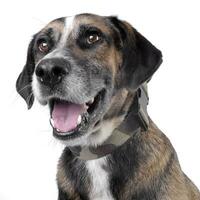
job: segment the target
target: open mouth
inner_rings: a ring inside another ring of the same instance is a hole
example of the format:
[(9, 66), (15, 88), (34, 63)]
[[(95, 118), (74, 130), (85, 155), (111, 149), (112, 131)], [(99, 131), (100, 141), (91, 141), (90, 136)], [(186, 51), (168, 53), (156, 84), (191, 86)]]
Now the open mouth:
[(85, 103), (81, 104), (79, 104), (55, 98), (53, 98), (49, 101), (51, 118), (50, 119), (50, 123), (53, 128), (53, 132), (54, 136), (60, 139), (70, 139), (83, 135), (88, 129), (92, 125), (98, 124), (98, 114), (104, 99), (105, 95), (105, 90), (101, 90), (96, 96), (89, 101)]

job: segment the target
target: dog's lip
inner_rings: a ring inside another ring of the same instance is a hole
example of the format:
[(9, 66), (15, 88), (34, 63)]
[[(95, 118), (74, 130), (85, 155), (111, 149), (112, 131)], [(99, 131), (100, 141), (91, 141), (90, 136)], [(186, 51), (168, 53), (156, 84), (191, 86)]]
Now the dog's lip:
[(87, 132), (88, 128), (90, 128), (91, 122), (95, 122), (93, 124), (98, 124), (99, 120), (95, 121), (94, 120), (98, 115), (95, 111), (98, 109), (105, 96), (105, 89), (103, 89), (99, 92), (98, 92), (96, 96), (86, 103), (84, 103), (87, 109), (86, 110), (81, 116), (81, 123), (79, 124), (73, 129), (67, 132), (64, 132), (57, 129), (53, 126), (52, 121), (52, 112), (55, 101), (60, 101), (60, 100), (56, 98), (52, 98), (49, 102), (50, 112), (51, 119), (50, 117), (50, 123), (53, 129), (53, 135), (57, 138), (63, 140), (71, 139), (74, 138), (79, 137), (85, 133)]

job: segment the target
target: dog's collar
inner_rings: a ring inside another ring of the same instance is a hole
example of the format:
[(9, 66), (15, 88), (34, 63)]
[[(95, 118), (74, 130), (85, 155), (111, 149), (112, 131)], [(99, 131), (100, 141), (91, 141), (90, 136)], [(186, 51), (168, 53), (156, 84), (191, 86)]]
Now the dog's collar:
[(124, 127), (122, 123), (122, 125), (120, 129), (115, 129), (112, 134), (102, 145), (95, 147), (82, 147), (78, 146), (74, 147), (69, 147), (69, 149), (73, 154), (74, 156), (79, 158), (83, 160), (91, 160), (100, 158), (106, 156), (110, 154), (117, 148), (125, 143), (130, 139), (132, 135), (138, 132), (145, 131), (148, 129), (149, 121), (147, 111), (148, 100), (149, 100), (147, 89), (147, 83), (145, 83), (140, 87), (139, 87), (134, 98), (133, 104), (131, 106), (130, 111), (125, 119)]

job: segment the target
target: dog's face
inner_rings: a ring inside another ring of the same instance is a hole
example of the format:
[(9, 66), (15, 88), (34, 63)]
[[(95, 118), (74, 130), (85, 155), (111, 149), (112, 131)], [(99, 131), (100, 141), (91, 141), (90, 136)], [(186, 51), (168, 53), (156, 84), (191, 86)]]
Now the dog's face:
[[(69, 17), (57, 19), (50, 23), (34, 36), (29, 46), (27, 60), (26, 64), (17, 81), (17, 90), (26, 101), (29, 108), (32, 106), (35, 96), (42, 105), (48, 104), (50, 108), (50, 115), (54, 136), (65, 141), (67, 145), (97, 145), (105, 140), (122, 120), (128, 110), (123, 110), (128, 94), (133, 93), (137, 89), (139, 85), (151, 78), (161, 62), (161, 53), (149, 42), (126, 22), (122, 22), (115, 17), (105, 17), (89, 14), (81, 14), (74, 17)], [(106, 122), (111, 124), (112, 130), (102, 131), (106, 127)]]

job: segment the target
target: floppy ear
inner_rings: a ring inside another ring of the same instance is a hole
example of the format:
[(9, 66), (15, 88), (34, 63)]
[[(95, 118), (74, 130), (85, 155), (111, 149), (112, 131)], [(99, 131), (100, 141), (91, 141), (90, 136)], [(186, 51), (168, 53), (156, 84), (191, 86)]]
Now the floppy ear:
[(149, 81), (152, 76), (154, 73), (158, 68), (162, 62), (162, 55), (160, 50), (159, 50), (152, 44), (143, 36), (128, 23), (119, 20), (115, 17), (111, 17), (111, 22), (112, 22), (120, 37), (120, 42), (122, 43), (121, 48), (122, 53), (123, 57), (123, 62), (121, 68), (122, 79), (125, 86), (126, 87), (130, 89), (137, 89), (140, 85), (146, 81)]
[(25, 65), (16, 82), (16, 89), (17, 91), (26, 102), (29, 110), (32, 106), (34, 101), (34, 97), (32, 91), (32, 84), (31, 86), (32, 80), (32, 76), (34, 71), (34, 67), (35, 67), (33, 51), (34, 40), (33, 38), (29, 45), (28, 50), (27, 56), (27, 60)]

